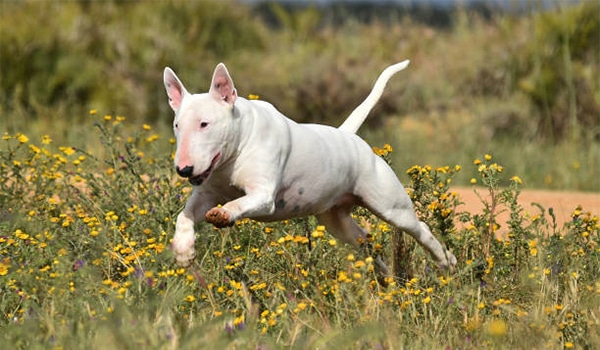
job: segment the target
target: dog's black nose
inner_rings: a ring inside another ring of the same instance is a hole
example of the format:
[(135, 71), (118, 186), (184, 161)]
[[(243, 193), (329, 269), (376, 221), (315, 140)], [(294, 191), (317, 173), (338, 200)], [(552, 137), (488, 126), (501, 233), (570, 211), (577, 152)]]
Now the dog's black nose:
[(183, 168), (178, 167), (180, 166), (176, 166), (176, 170), (178, 174), (182, 177), (187, 178), (191, 177), (193, 173), (193, 166), (186, 166)]

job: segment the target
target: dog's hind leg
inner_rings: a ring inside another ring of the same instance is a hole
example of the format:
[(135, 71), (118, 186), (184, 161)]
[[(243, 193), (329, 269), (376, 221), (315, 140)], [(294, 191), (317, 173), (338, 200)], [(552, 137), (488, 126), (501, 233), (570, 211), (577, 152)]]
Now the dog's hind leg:
[[(352, 206), (345, 206), (343, 207), (335, 207), (317, 216), (318, 221), (323, 224), (328, 232), (343, 242), (351, 245), (362, 251), (368, 252), (368, 248), (366, 240), (367, 232), (355, 222), (350, 215)], [(384, 277), (389, 277), (389, 269), (380, 256), (375, 256), (374, 259), (377, 268), (376, 272)]]
[(363, 175), (357, 187), (356, 194), (362, 201), (365, 207), (387, 222), (410, 235), (434, 257), (439, 267), (452, 269), (456, 264), (456, 259), (452, 253), (444, 249), (439, 241), (434, 237), (426, 224), (417, 219), (412, 202), (393, 171), (382, 159), (378, 158), (373, 167)]

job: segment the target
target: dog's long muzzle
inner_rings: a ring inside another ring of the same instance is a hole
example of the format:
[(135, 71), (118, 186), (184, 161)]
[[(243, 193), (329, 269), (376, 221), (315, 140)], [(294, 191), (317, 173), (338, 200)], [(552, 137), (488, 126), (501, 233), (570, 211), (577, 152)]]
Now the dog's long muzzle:
[(192, 176), (193, 174), (193, 166), (186, 166), (183, 168), (178, 167), (180, 166), (176, 166), (176, 171), (181, 177), (188, 178)]
[(188, 178), (190, 183), (195, 186), (200, 186), (204, 181), (209, 176), (212, 171), (212, 164), (206, 171), (199, 175), (193, 176), (193, 166), (186, 166), (183, 168), (176, 166), (176, 171), (179, 175), (180, 176), (184, 178)]
[(190, 183), (195, 186), (200, 186), (212, 173), (216, 164), (221, 157), (220, 151), (212, 160), (210, 166), (205, 171), (198, 175), (194, 175), (194, 166), (186, 166), (182, 168), (176, 165), (176, 171), (181, 177), (188, 178)]

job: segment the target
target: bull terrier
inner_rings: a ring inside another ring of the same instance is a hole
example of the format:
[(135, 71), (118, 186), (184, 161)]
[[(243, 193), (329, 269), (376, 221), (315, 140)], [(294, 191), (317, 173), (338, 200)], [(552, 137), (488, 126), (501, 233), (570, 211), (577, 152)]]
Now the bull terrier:
[[(297, 123), (285, 116), (269, 103), (258, 100), (248, 100), (238, 96), (232, 79), (224, 64), (217, 64), (208, 93), (190, 94), (174, 72), (168, 66), (164, 71), (164, 82), (170, 106), (175, 113), (173, 125), (177, 148), (174, 161), (176, 172), (193, 184), (193, 190), (182, 212), (178, 215), (172, 245), (176, 261), (180, 266), (189, 266), (195, 257), (195, 224), (206, 220), (217, 227), (227, 227), (244, 218), (267, 222), (314, 215), (330, 234), (344, 242), (360, 248), (367, 233), (350, 217), (353, 206), (363, 206), (388, 223), (409, 234), (428, 251), (440, 268), (453, 268), (457, 262), (455, 256), (445, 249), (433, 235), (426, 224), (418, 220), (411, 201), (400, 181), (385, 160), (375, 154), (372, 149), (356, 132), (380, 97), (389, 79), (395, 74), (408, 66), (409, 60), (388, 67), (381, 73), (369, 95), (338, 128), (324, 125)], [(387, 274), (387, 266), (377, 257), (377, 263), (383, 272)]]

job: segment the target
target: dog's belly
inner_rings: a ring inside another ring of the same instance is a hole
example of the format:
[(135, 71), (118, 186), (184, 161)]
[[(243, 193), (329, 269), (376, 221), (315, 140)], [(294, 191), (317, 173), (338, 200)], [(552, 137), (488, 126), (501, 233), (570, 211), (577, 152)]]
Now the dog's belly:
[(256, 217), (252, 217), (254, 220), (267, 222), (272, 221), (277, 221), (320, 214), (334, 207), (358, 204), (359, 200), (352, 194), (348, 192), (341, 192), (335, 193), (324, 191), (317, 193), (313, 193), (303, 187), (297, 187), (293, 186), (289, 188), (281, 190), (278, 194), (275, 200), (275, 209), (273, 213), (269, 215)]

